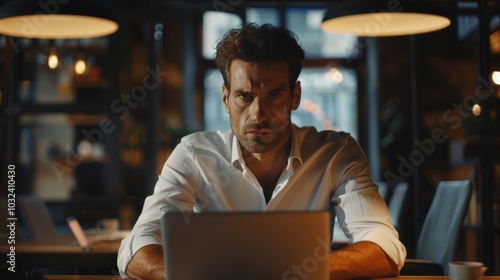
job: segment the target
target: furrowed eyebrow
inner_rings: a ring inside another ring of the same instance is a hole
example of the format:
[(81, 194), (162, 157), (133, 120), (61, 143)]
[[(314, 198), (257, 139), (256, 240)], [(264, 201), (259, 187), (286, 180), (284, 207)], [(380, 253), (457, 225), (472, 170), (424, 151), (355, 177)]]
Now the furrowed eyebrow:
[(233, 91), (237, 94), (241, 94), (250, 95), (251, 93), (251, 92), (240, 89), (236, 89)]
[[(283, 86), (277, 86), (277, 87), (272, 89), (267, 92), (270, 93), (277, 93), (285, 91), (287, 91), (287, 87)], [(252, 92), (241, 89), (234, 89), (234, 93), (237, 94), (253, 95), (252, 94)]]
[(271, 93), (275, 93), (283, 91), (287, 91), (286, 87), (284, 87), (280, 86), (280, 87), (275, 88), (269, 91)]

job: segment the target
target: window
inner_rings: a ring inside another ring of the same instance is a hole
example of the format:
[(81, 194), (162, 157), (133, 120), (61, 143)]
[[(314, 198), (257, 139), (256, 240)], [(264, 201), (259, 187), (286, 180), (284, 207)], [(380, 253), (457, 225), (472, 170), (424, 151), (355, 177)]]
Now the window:
[(320, 130), (328, 130), (345, 131), (351, 133), (355, 139), (357, 136), (357, 85), (355, 72), (352, 69), (326, 68), (304, 68), (299, 78), (301, 82), (302, 90), (301, 104), (297, 110), (292, 113), (292, 122), (300, 126), (313, 126)]
[(220, 12), (208, 11), (203, 14), (203, 40), (202, 44), (203, 50), (203, 57), (207, 59), (212, 59), (215, 52), (215, 46), (218, 40), (229, 30), (234, 27), (242, 24), (241, 19), (237, 15), (226, 13)]
[(275, 26), (279, 26), (280, 24), (280, 14), (278, 9), (276, 8), (247, 8), (246, 11), (247, 22), (254, 22), (260, 25), (266, 23), (267, 23), (271, 24)]
[(229, 118), (223, 106), (222, 99), (222, 95), (221, 88), (223, 81), (222, 75), (218, 69), (213, 68), (206, 71), (204, 82), (205, 93), (204, 100), (204, 115), (205, 129), (210, 131), (219, 130), (224, 131), (230, 128)]
[(294, 32), (298, 37), (306, 53), (307, 58), (352, 58), (358, 56), (358, 50), (356, 47), (357, 36), (348, 34), (332, 33), (321, 30), (320, 26), (326, 10), (322, 9), (292, 8), (286, 9), (286, 27)]

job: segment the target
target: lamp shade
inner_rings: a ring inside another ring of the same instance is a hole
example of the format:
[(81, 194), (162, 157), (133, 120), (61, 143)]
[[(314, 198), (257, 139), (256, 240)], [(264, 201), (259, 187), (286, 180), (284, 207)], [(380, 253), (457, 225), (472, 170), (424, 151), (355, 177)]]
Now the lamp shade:
[(105, 36), (113, 33), (118, 30), (118, 25), (115, 21), (111, 20), (108, 12), (102, 7), (90, 0), (53, 0), (49, 1), (39, 0), (17, 0), (4, 5), (0, 9), (0, 34), (16, 37), (46, 39), (64, 39), (87, 38)]
[(329, 8), (326, 13), (321, 26), (323, 30), (328, 31), (344, 33), (351, 33), (361, 36), (369, 37), (411, 35), (430, 32), (442, 29), (450, 25), (451, 21), (446, 15), (446, 11), (435, 6), (430, 3), (417, 0), (363, 0), (350, 0), (346, 1), (339, 1)]

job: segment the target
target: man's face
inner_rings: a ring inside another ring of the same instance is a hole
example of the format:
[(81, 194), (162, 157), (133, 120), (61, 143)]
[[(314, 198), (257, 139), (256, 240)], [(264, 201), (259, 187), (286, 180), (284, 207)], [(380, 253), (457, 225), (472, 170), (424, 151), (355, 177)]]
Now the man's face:
[(296, 83), (292, 93), (290, 87), (288, 65), (284, 62), (248, 62), (241, 60), (234, 60), (231, 65), (230, 72), (230, 90), (223, 85), (223, 100), (225, 108), (230, 116), (231, 129), (241, 144), (249, 153), (264, 153), (270, 151), (280, 143), (288, 140), (291, 122), (290, 117), (291, 111), (297, 109), (300, 102), (301, 91), (300, 82)]

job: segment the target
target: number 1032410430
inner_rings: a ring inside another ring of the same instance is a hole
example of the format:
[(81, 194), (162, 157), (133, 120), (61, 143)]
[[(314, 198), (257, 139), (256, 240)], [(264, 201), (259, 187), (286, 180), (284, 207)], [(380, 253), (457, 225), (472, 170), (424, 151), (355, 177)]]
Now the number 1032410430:
[(7, 202), (8, 210), (7, 208), (9, 218), (7, 219), (14, 218), (15, 218), (16, 197), (15, 196), (15, 167), (14, 165), (10, 165), (8, 166), (7, 175), (7, 184), (8, 182), (7, 189)]

